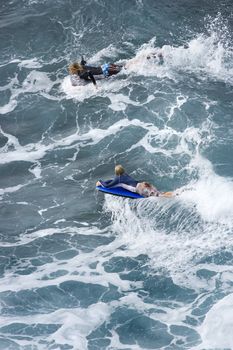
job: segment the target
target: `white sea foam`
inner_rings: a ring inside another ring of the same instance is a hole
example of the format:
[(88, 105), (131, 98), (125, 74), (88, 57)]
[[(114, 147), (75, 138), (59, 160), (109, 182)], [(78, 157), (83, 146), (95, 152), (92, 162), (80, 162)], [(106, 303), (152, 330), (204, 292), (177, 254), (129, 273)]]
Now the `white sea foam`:
[(167, 114), (168, 120), (169, 120), (173, 117), (175, 110), (180, 110), (183, 105), (188, 101), (188, 97), (187, 96), (179, 95), (176, 98), (176, 103), (172, 106), (169, 108), (168, 116)]
[(53, 83), (45, 72), (35, 71), (37, 70), (32, 70), (27, 76), (22, 85), (23, 90), (24, 93), (31, 92), (31, 93), (41, 91), (49, 92), (51, 89), (53, 85)]
[(149, 95), (147, 99), (144, 103), (142, 103), (134, 101), (127, 96), (124, 95), (120, 93), (116, 94), (109, 93), (108, 96), (109, 100), (110, 98), (111, 103), (109, 106), (112, 110), (117, 111), (124, 111), (127, 107), (128, 105), (141, 106), (142, 106), (148, 103), (155, 98), (153, 97), (155, 96)]
[(31, 93), (37, 93), (39, 92), (45, 96), (49, 99), (57, 99), (56, 97), (48, 95), (55, 82), (52, 82), (50, 78), (48, 77), (47, 73), (39, 71), (33, 70), (29, 72), (29, 73), (24, 81), (23, 80), (22, 86), (19, 86), (19, 82), (16, 76), (11, 81), (11, 82), (1, 88), (1, 90), (6, 90), (10, 89), (11, 93), (9, 100), (4, 106), (0, 107), (0, 114), (6, 114), (13, 111), (16, 107), (18, 103), (17, 101), (20, 94)]
[(114, 59), (116, 56), (116, 55), (120, 53), (121, 51), (120, 49), (115, 47), (114, 45), (110, 44), (108, 47), (104, 48), (88, 59), (88, 63), (92, 64), (96, 64), (97, 63), (101, 64), (103, 63), (103, 59), (106, 59), (106, 57), (113, 60), (112, 62), (107, 61), (106, 63), (114, 63)]
[[(69, 148), (78, 148), (82, 145), (93, 145), (99, 142), (106, 137), (110, 135), (114, 135), (120, 131), (124, 128), (132, 125), (148, 129), (152, 124), (142, 122), (137, 119), (129, 120), (125, 118), (109, 126), (109, 128), (105, 129), (95, 128), (97, 129), (90, 129), (87, 133), (81, 134), (77, 132), (59, 140), (59, 139), (50, 144), (46, 145), (41, 141), (37, 143), (29, 144), (22, 146), (19, 144), (18, 139), (10, 134), (3, 132), (1, 133), (9, 139), (5, 146), (1, 149), (0, 158), (0, 164), (6, 164), (15, 161), (23, 161), (34, 162), (38, 165), (37, 161), (45, 156), (46, 153), (60, 147), (68, 149)], [(37, 176), (40, 176), (40, 170), (38, 169)], [(12, 151), (12, 147), (14, 148)]]
[(20, 60), (22, 59), (13, 59), (10, 61), (6, 63), (0, 65), (0, 67), (2, 67), (14, 63), (18, 64), (19, 67), (22, 67), (30, 69), (33, 68), (41, 68), (42, 66), (42, 65), (35, 56), (34, 58), (30, 59)]
[(61, 89), (66, 93), (68, 99), (69, 98), (74, 98), (78, 100), (78, 101), (82, 101), (87, 98), (89, 98), (97, 94), (98, 93), (96, 90), (95, 86), (91, 83), (87, 83), (80, 80), (80, 85), (74, 86), (73, 87), (70, 81), (70, 77), (68, 76), (66, 77), (65, 77), (61, 85)]
[(233, 349), (233, 341), (232, 332), (233, 322), (232, 318), (233, 308), (233, 294), (231, 294), (218, 301), (207, 313), (205, 319), (201, 326), (197, 328), (203, 342), (197, 347), (195, 347), (196, 350), (201, 349)]
[[(94, 96), (100, 96), (104, 97), (113, 98), (113, 94), (116, 94), (115, 97), (116, 101), (118, 98), (117, 92), (124, 87), (128, 85), (127, 81), (118, 80), (115, 76), (104, 79), (98, 79), (98, 76), (95, 77), (97, 81), (97, 89), (91, 82), (87, 82), (80, 80), (80, 84), (76, 86), (72, 86), (70, 81), (70, 77), (68, 76), (64, 78), (64, 79), (61, 85), (61, 89), (66, 95), (66, 99), (74, 99), (80, 102), (84, 101), (86, 99), (90, 98)], [(125, 95), (124, 98), (128, 99)], [(125, 108), (120, 108), (121, 110)]]
[(12, 111), (16, 108), (17, 104), (17, 100), (13, 98), (11, 98), (9, 102), (3, 106), (1, 107), (0, 108), (0, 114), (6, 114)]
[(12, 193), (17, 191), (21, 189), (21, 188), (25, 186), (26, 185), (18, 185), (14, 186), (5, 188), (0, 188), (0, 198), (1, 200), (3, 196), (8, 193)]
[(199, 73), (203, 73), (218, 80), (225, 81), (233, 84), (233, 68), (229, 68), (226, 59), (227, 53), (226, 49), (223, 44), (217, 40), (215, 33), (214, 33), (208, 37), (203, 35), (199, 35), (198, 37), (193, 39), (189, 42), (187, 47), (174, 47), (167, 45), (163, 46), (162, 51), (163, 52), (165, 65), (173, 69), (176, 68), (193, 72)]
[(20, 67), (29, 68), (27, 69), (32, 69), (41, 68), (42, 66), (42, 64), (38, 61), (36, 57), (33, 57), (35, 58), (23, 60), (15, 59), (9, 62), (10, 63), (18, 63), (18, 66)]
[[(49, 336), (46, 336), (46, 341), (50, 342), (55, 340), (57, 344), (69, 344), (72, 346), (78, 345), (78, 349), (87, 349), (87, 342), (86, 338), (89, 333), (106, 321), (107, 321), (111, 313), (111, 306), (106, 305), (105, 303), (100, 302), (85, 308), (78, 308), (68, 309), (62, 308), (54, 312), (47, 314), (45, 314), (15, 317), (0, 317), (0, 322), (5, 326), (13, 324), (11, 323), (28, 325), (43, 324), (55, 324), (61, 326), (54, 333)], [(27, 346), (27, 342), (31, 343), (31, 338), (27, 339), (18, 339), (17, 343), (21, 345)], [(38, 349), (45, 349), (44, 345), (38, 344)], [(33, 344), (37, 342), (35, 337)]]
[[(142, 45), (137, 51), (135, 56), (127, 61), (126, 62), (126, 72), (147, 76), (156, 76), (162, 78), (166, 77), (174, 79), (179, 79), (179, 76), (175, 73), (181, 71), (193, 72), (203, 79), (203, 74), (216, 80), (218, 80), (233, 84), (233, 67), (231, 63), (232, 61), (232, 49), (227, 40), (227, 33), (219, 33), (227, 28), (221, 29), (221, 22), (218, 26), (220, 30), (212, 26), (208, 34), (199, 34), (188, 42), (187, 44), (176, 47), (171, 45), (165, 45), (160, 48), (156, 46), (156, 36), (147, 43)], [(158, 54), (162, 54), (163, 58), (163, 63), (160, 62), (158, 58)], [(153, 54), (157, 55), (157, 57), (153, 59)], [(146, 58), (150, 56), (150, 60)]]
[(188, 201), (195, 203), (197, 210), (204, 220), (209, 221), (217, 222), (223, 224), (229, 225), (233, 227), (233, 184), (232, 180), (219, 176), (215, 174), (211, 163), (199, 155), (197, 155), (190, 164), (190, 166), (198, 167), (199, 171), (199, 180), (193, 184), (193, 191), (188, 191), (183, 193), (183, 198)]
[[(170, 126), (166, 126), (162, 129), (150, 124), (144, 124), (144, 128), (147, 132), (138, 142), (132, 146), (130, 150), (140, 147), (143, 147), (147, 152), (152, 153), (160, 153), (169, 156), (173, 156), (177, 154), (186, 154), (193, 157), (193, 152), (197, 151), (199, 146), (202, 141), (202, 135), (207, 130), (209, 123), (204, 122), (200, 128), (190, 127), (187, 128), (183, 131), (177, 131)], [(174, 140), (174, 141), (169, 148), (169, 140)], [(169, 117), (170, 119), (173, 112), (169, 111)], [(189, 146), (192, 145), (192, 148)], [(194, 148), (194, 151), (191, 149)]]
[[(124, 62), (125, 68), (125, 73), (135, 74), (139, 75), (148, 76), (156, 76), (160, 78), (172, 78), (173, 74), (164, 66), (166, 65), (160, 64), (159, 57), (153, 58), (153, 55), (164, 54), (162, 49), (154, 46), (155, 38), (147, 43), (142, 45), (137, 51), (136, 56)], [(152, 57), (148, 60), (147, 57)]]
[(34, 178), (40, 179), (42, 177), (41, 174), (41, 166), (39, 162), (38, 161), (34, 167), (33, 165), (30, 169), (29, 167), (29, 171), (36, 177)]
[[(68, 260), (67, 259), (56, 261), (56, 258), (52, 263), (47, 263), (42, 266), (38, 267), (36, 271), (25, 280), (25, 276), (17, 275), (14, 270), (7, 272), (6, 276), (2, 277), (0, 283), (0, 293), (6, 291), (19, 292), (17, 291), (28, 290), (52, 286), (58, 286), (62, 283), (69, 281), (75, 281), (89, 284), (90, 283), (94, 285), (99, 285), (107, 288), (110, 284), (116, 286), (121, 291), (126, 291), (132, 288), (139, 288), (142, 286), (141, 282), (122, 280), (117, 273), (105, 273), (104, 268), (102, 265), (106, 259), (104, 254), (108, 254), (110, 250), (114, 251), (115, 243), (106, 247), (99, 247), (90, 253), (82, 253)], [(67, 273), (54, 279), (45, 278), (58, 271), (61, 267), (67, 271)], [(94, 274), (90, 265), (97, 262), (99, 261)], [(21, 266), (27, 263), (24, 258), (24, 264), (22, 261)]]

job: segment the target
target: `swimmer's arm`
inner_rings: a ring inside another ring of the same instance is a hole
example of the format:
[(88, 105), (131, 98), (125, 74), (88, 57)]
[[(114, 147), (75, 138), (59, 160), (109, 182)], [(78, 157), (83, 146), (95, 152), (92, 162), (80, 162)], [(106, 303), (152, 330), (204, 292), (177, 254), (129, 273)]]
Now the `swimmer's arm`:
[(88, 74), (89, 77), (93, 83), (96, 88), (97, 86), (96, 81), (92, 73), (89, 71)]
[(119, 179), (120, 178), (116, 177), (115, 178), (111, 180), (103, 181), (101, 180), (97, 182), (100, 183), (101, 186), (108, 188), (112, 187), (118, 184), (119, 184)]
[(96, 80), (95, 79), (93, 75), (90, 71), (85, 71), (85, 72), (79, 75), (80, 78), (88, 81), (91, 80), (96, 88), (97, 88)]
[(85, 66), (87, 62), (84, 60), (83, 55), (81, 58), (81, 63), (80, 61), (81, 65)]

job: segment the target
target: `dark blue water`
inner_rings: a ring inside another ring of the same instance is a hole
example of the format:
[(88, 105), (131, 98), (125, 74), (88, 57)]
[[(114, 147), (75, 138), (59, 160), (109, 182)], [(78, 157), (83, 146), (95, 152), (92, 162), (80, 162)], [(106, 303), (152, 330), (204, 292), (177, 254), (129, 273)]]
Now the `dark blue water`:
[[(46, 350), (59, 349), (91, 350), (188, 349), (232, 349), (233, 275), (233, 166), (232, 162), (233, 142), (233, 92), (233, 5), (231, 1), (208, 1), (96, 0), (76, 1), (14, 0), (1, 2), (0, 23), (0, 250), (0, 349)], [(161, 191), (176, 191), (179, 195), (174, 198), (154, 198), (142, 200), (123, 199), (95, 192), (96, 180), (111, 178), (115, 164), (122, 164), (131, 176), (154, 183)], [(97, 82), (98, 90), (91, 84), (71, 87), (67, 68), (70, 63), (81, 58), (81, 54), (91, 63), (118, 62), (127, 66), (118, 76)], [(145, 58), (155, 50), (161, 50), (164, 58), (163, 64)]]

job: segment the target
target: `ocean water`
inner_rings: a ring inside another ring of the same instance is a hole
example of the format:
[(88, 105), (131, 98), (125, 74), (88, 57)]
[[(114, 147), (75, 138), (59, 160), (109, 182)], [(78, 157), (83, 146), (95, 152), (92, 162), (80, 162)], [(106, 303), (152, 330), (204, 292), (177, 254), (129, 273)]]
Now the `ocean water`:
[[(233, 108), (233, 0), (213, 1), (103, 0), (2, 0), (0, 6), (0, 260), (0, 349), (27, 350), (117, 350), (165, 349), (227, 350), (233, 348)], [(95, 191), (96, 180), (112, 178), (115, 164), (122, 164), (133, 177), (153, 183), (162, 191), (176, 191), (179, 195), (173, 198), (154, 198), (139, 200), (122, 199)], [(116, 76), (98, 82), (98, 91), (90, 84), (71, 87), (67, 66), (82, 55), (92, 64), (115, 62), (128, 66)], [(145, 57), (155, 50), (161, 50), (164, 58), (163, 64)]]

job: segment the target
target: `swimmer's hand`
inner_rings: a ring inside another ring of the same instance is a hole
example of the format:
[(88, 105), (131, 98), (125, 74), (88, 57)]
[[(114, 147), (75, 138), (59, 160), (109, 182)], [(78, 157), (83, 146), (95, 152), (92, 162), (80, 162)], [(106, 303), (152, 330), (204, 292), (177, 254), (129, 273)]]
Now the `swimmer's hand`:
[(96, 186), (101, 186), (101, 185), (100, 181), (97, 181), (96, 184)]

